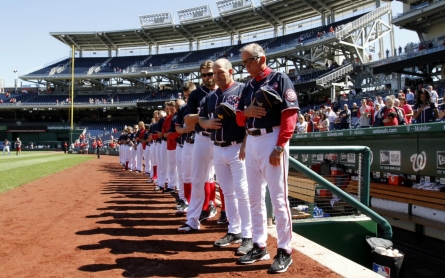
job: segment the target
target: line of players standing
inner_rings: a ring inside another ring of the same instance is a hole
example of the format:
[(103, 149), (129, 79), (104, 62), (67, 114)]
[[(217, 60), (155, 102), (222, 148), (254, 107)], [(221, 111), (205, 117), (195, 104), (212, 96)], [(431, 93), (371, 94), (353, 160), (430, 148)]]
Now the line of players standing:
[[(154, 111), (151, 125), (146, 125), (142, 122), (133, 128), (127, 126), (119, 139), (119, 160), (125, 170), (139, 172), (143, 171), (151, 177), (147, 182), (153, 182), (156, 190), (162, 190), (175, 196), (177, 200), (177, 214), (187, 214), (187, 222), (178, 228), (178, 232), (185, 233), (200, 229), (201, 222), (216, 216), (215, 202), (216, 188), (214, 177), (216, 173), (220, 187), (222, 209), (218, 224), (228, 223), (228, 233), (213, 244), (217, 247), (223, 247), (235, 243), (241, 243), (236, 252), (240, 257), (237, 263), (250, 264), (260, 260), (268, 260), (270, 256), (267, 250), (267, 215), (264, 201), (267, 184), (269, 187), (278, 231), (278, 250), (269, 272), (285, 272), (292, 263), (292, 226), (287, 194), (288, 142), (293, 133), (299, 108), (296, 94), (289, 78), (284, 74), (271, 70), (267, 65), (265, 51), (257, 44), (251, 44), (241, 48), (241, 58), (246, 69), (253, 78), (246, 85), (233, 80), (234, 71), (230, 62), (226, 59), (203, 62), (200, 67), (202, 83), (197, 89), (190, 81), (183, 87), (184, 97), (187, 102), (182, 99), (166, 102), (164, 110)], [(261, 104), (255, 101), (255, 93), (262, 90), (274, 91), (282, 101), (265, 110)], [(229, 117), (221, 115), (221, 103), (227, 103), (236, 109), (236, 116)]]

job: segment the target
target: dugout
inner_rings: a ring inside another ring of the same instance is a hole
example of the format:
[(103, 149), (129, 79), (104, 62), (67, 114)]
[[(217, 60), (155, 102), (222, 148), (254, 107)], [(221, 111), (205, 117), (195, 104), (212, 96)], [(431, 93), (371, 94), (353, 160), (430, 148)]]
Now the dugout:
[[(295, 134), (290, 142), (290, 146), (344, 146), (357, 145), (366, 146), (371, 149), (370, 198), (370, 207), (388, 220), (391, 225), (414, 233), (419, 236), (427, 236), (445, 241), (444, 233), (445, 227), (445, 147), (443, 147), (443, 137), (445, 133), (445, 122), (361, 129), (338, 130), (329, 132), (319, 132), (303, 134)], [(353, 157), (347, 153), (339, 153), (337, 157), (337, 163), (344, 165), (348, 174), (354, 176), (357, 170), (357, 166)], [(308, 166), (321, 162), (325, 157), (315, 154), (298, 157), (298, 160)], [(351, 186), (346, 189), (352, 194), (356, 193), (357, 187)]]
[[(0, 137), (1, 141), (7, 139), (12, 142), (14, 142), (18, 136), (24, 147), (23, 149), (30, 150), (29, 145), (32, 142), (34, 146), (33, 150), (61, 150), (63, 142), (70, 142), (75, 140), (79, 137), (83, 130), (84, 129), (74, 129), (71, 134), (69, 127), (61, 126), (0, 126)], [(37, 146), (45, 146), (40, 148)]]

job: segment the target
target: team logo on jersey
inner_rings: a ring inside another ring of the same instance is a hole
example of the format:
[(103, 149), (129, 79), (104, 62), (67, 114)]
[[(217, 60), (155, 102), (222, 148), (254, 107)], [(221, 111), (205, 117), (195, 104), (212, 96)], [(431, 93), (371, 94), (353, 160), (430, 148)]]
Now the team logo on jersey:
[(227, 97), (225, 101), (226, 102), (233, 106), (236, 109), (238, 105), (239, 99), (239, 97), (235, 95), (231, 95)]
[(272, 86), (275, 91), (277, 91), (279, 86), (277, 82), (275, 82)]
[(257, 105), (260, 107), (264, 106), (263, 105), (263, 103), (261, 102), (256, 101)]
[(290, 102), (293, 102), (297, 100), (297, 95), (294, 90), (290, 89), (288, 89), (284, 94), (285, 99)]

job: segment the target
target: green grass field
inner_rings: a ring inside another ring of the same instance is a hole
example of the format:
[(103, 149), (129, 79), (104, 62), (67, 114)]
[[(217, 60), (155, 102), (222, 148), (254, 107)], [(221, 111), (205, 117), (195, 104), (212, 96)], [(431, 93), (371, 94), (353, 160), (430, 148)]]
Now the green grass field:
[(47, 152), (28, 152), (24, 151), (17, 157), (14, 152), (11, 151), (11, 156), (0, 156), (0, 193), (7, 191), (27, 183), (63, 170), (71, 167), (94, 158), (94, 156), (70, 155), (61, 153)]

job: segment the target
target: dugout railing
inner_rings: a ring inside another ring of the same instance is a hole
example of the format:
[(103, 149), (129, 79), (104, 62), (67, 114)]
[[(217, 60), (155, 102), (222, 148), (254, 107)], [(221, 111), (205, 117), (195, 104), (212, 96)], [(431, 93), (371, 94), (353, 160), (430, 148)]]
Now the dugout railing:
[[(371, 153), (369, 147), (357, 146), (336, 146), (332, 147), (310, 146), (290, 147), (288, 189), (289, 200), (294, 220), (310, 218), (316, 221), (320, 219), (330, 219), (352, 217), (359, 215), (367, 216), (381, 227), (385, 238), (392, 239), (392, 228), (387, 220), (369, 208), (370, 194), (370, 175)], [(351, 159), (348, 170), (339, 163), (341, 156), (349, 155)], [(349, 185), (357, 189), (355, 194), (351, 194), (344, 191)], [(271, 218), (271, 205), (268, 201), (268, 213)]]

